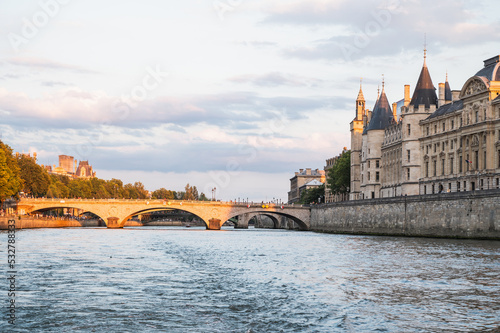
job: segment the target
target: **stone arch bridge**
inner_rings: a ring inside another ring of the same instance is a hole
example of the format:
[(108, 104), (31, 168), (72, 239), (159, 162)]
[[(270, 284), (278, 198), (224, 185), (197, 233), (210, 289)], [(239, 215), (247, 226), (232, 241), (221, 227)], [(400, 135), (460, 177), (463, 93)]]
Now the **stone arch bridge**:
[(185, 201), (163, 200), (147, 200), (143, 199), (137, 200), (109, 199), (32, 199), (24, 198), (16, 204), (19, 215), (46, 211), (59, 208), (71, 208), (78, 209), (95, 214), (106, 222), (107, 228), (123, 228), (127, 220), (135, 215), (157, 211), (177, 209), (191, 213), (203, 220), (208, 230), (220, 230), (225, 221), (238, 217), (237, 228), (248, 228), (248, 223), (251, 218), (260, 215), (264, 215), (277, 218), (283, 216), (295, 222), (301, 230), (310, 230), (310, 208), (306, 206), (294, 205), (254, 204), (221, 202), (217, 201)]

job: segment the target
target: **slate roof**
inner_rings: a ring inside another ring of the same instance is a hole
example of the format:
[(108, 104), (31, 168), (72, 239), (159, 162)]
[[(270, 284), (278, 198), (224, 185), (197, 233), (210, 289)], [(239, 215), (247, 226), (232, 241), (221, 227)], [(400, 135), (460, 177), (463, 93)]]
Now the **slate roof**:
[(315, 179), (309, 182), (302, 186), (320, 186), (324, 184), (319, 181)]
[(445, 85), (445, 101), (452, 101), (452, 93), (448, 80), (446, 80)]
[(426, 64), (424, 61), (424, 63), (414, 92), (410, 105), (417, 107), (420, 105), (425, 105), (425, 108), (429, 108), (431, 104), (437, 105), (438, 99), (434, 85), (433, 85), (431, 77)]
[(364, 133), (371, 130), (377, 130), (384, 129), (394, 122), (394, 118), (391, 106), (389, 102), (385, 93), (384, 89), (382, 89), (382, 92), (374, 107), (371, 119)]
[(500, 81), (500, 69), (499, 71), (500, 63), (500, 55), (491, 58), (484, 61), (484, 68), (483, 68), (475, 74), (475, 76), (479, 76), (487, 78), (490, 81)]
[(463, 108), (463, 100), (459, 100), (454, 102), (444, 105), (439, 108), (426, 119), (431, 119), (459, 110)]

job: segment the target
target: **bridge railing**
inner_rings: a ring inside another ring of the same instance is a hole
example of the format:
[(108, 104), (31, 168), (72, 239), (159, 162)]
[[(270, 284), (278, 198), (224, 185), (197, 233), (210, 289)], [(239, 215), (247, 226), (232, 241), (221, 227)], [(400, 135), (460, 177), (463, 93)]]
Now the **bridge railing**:
[(217, 201), (206, 201), (184, 200), (153, 199), (116, 199), (112, 198), (108, 199), (102, 199), (70, 198), (22, 198), (17, 204), (21, 204), (35, 201), (40, 203), (51, 202), (63, 203), (76, 202), (100, 202), (133, 203), (138, 203), (140, 202), (148, 204), (157, 204), (159, 203), (163, 205), (174, 204), (180, 205), (184, 204), (209, 205), (229, 205), (253, 208), (309, 208), (309, 205), (285, 204), (249, 202)]

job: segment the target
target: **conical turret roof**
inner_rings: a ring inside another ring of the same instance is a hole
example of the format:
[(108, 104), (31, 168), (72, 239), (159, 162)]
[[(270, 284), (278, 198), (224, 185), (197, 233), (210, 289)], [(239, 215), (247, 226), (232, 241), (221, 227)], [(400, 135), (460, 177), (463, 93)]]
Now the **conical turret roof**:
[(426, 64), (425, 55), (424, 57), (424, 64), (421, 71), (410, 105), (417, 107), (420, 105), (425, 105), (425, 108), (429, 108), (431, 104), (437, 105), (438, 99), (436, 94), (436, 90), (434, 86), (428, 69)]
[(382, 92), (375, 105), (373, 110), (371, 119), (365, 131), (384, 129), (390, 125), (394, 120), (393, 112), (392, 111), (391, 106), (385, 93), (384, 86)]
[(448, 75), (446, 75), (445, 88), (445, 101), (452, 101), (452, 94), (449, 82), (448, 81)]

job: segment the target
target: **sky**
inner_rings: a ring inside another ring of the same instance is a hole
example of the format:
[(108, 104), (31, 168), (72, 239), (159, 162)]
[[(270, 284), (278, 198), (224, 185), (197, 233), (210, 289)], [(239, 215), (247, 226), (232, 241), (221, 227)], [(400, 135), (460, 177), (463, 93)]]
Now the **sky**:
[(25, 0), (0, 3), (0, 138), (18, 152), (37, 152), (39, 164), (56, 165), (61, 154), (74, 156), (78, 160), (88, 160), (101, 179), (119, 178), (126, 182), (140, 181), (151, 191), (162, 187), (180, 191), (188, 182), (209, 197), (214, 186), (218, 200), (287, 200), (291, 177), (301, 168), (324, 169), (326, 159), (336, 156), (350, 144), (349, 124), (355, 114), (355, 102), (361, 79), (367, 107), (372, 109), (383, 78), (390, 103), (403, 99), (404, 84), (410, 84), (412, 93), (422, 66), (424, 43), (427, 50), (427, 64), (435, 86), (444, 81), (447, 73), (452, 90), (460, 90), (466, 80), (482, 68), (484, 60), (500, 54), (500, 3), (496, 0), (392, 0), (388, 1), (354, 0), (144, 0), (140, 1), (114, 0)]

